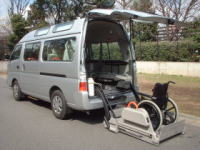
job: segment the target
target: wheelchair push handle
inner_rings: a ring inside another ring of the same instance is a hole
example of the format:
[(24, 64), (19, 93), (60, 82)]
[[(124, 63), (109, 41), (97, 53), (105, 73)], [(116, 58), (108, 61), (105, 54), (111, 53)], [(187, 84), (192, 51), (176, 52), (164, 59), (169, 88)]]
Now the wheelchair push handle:
[(168, 81), (167, 83), (168, 85), (171, 84), (177, 84), (173, 81)]
[(171, 84), (177, 84), (173, 81), (169, 81), (166, 83), (164, 84), (167, 86), (167, 90), (169, 86)]

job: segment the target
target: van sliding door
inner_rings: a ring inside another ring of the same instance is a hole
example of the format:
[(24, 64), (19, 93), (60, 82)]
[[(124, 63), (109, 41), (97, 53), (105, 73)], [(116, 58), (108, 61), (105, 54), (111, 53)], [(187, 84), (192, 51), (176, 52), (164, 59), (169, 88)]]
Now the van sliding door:
[(40, 47), (41, 43), (40, 42), (37, 42), (33, 43), (25, 44), (24, 55), (22, 63), (22, 71), (21, 75), (22, 83), (22, 87), (21, 87), (24, 92), (33, 96), (35, 96), (37, 97), (38, 90), (39, 78), (38, 65), (39, 61), (39, 55)]

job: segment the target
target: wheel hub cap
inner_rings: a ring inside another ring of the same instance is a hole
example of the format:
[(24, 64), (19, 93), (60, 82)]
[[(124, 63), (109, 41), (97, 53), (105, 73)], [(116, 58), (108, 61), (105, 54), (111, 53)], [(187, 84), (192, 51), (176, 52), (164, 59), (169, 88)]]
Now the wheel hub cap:
[(58, 96), (54, 96), (53, 101), (53, 108), (55, 112), (55, 113), (60, 114), (62, 110), (62, 101), (60, 97)]
[(14, 96), (17, 97), (18, 97), (18, 93), (19, 87), (15, 84), (13, 88), (14, 92)]

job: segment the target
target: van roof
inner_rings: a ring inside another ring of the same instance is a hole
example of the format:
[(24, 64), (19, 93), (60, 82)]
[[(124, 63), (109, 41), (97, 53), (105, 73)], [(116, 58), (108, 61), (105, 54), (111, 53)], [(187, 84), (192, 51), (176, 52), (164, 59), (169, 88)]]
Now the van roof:
[(48, 38), (60, 36), (64, 35), (75, 34), (81, 33), (85, 22), (85, 18), (80, 18), (82, 19), (77, 19), (70, 22), (66, 22), (50, 26), (41, 28), (30, 32), (25, 35), (19, 42), (20, 43), (33, 41), (42, 39), (46, 39)]

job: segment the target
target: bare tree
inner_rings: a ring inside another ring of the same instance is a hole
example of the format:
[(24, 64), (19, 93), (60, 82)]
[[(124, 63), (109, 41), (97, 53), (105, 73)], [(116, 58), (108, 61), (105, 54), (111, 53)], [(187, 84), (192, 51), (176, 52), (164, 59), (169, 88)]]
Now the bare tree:
[(132, 8), (133, 0), (116, 0), (116, 2), (119, 6), (120, 5), (121, 8), (124, 9), (128, 9)]
[[(200, 9), (200, 0), (155, 0), (155, 6), (156, 12), (161, 14), (166, 17), (173, 18), (180, 21), (184, 22), (193, 20), (194, 18), (198, 16)], [(172, 26), (171, 29), (169, 25), (167, 25), (166, 28), (167, 39), (170, 40), (176, 40), (180, 39), (181, 35), (180, 37), (179, 32), (181, 32), (181, 27), (179, 26)]]
[(10, 21), (7, 17), (4, 17), (0, 19), (0, 23), (1, 21), (0, 26), (0, 59), (4, 59), (5, 54), (8, 54), (9, 52), (8, 45), (7, 47), (8, 37), (12, 32)]
[(10, 0), (10, 6), (8, 10), (9, 15), (12, 15), (16, 13), (17, 14), (23, 15), (23, 14), (25, 11), (27, 7), (30, 3), (30, 0)]
[(8, 35), (12, 33), (11, 23), (9, 19), (8, 18), (4, 18), (6, 19), (0, 20), (2, 23), (0, 25), (0, 31), (1, 35), (7, 34)]
[(157, 12), (162, 14), (162, 15), (167, 17), (174, 18), (181, 21), (187, 21), (194, 18), (199, 12), (200, 10), (200, 0), (156, 0), (155, 3), (155, 8)]
[[(116, 5), (114, 6), (118, 6), (122, 9), (132, 9), (133, 7), (133, 0), (116, 0)], [(128, 30), (127, 23), (128, 25), (128, 21), (125, 20), (121, 22), (123, 23), (123, 24)]]

